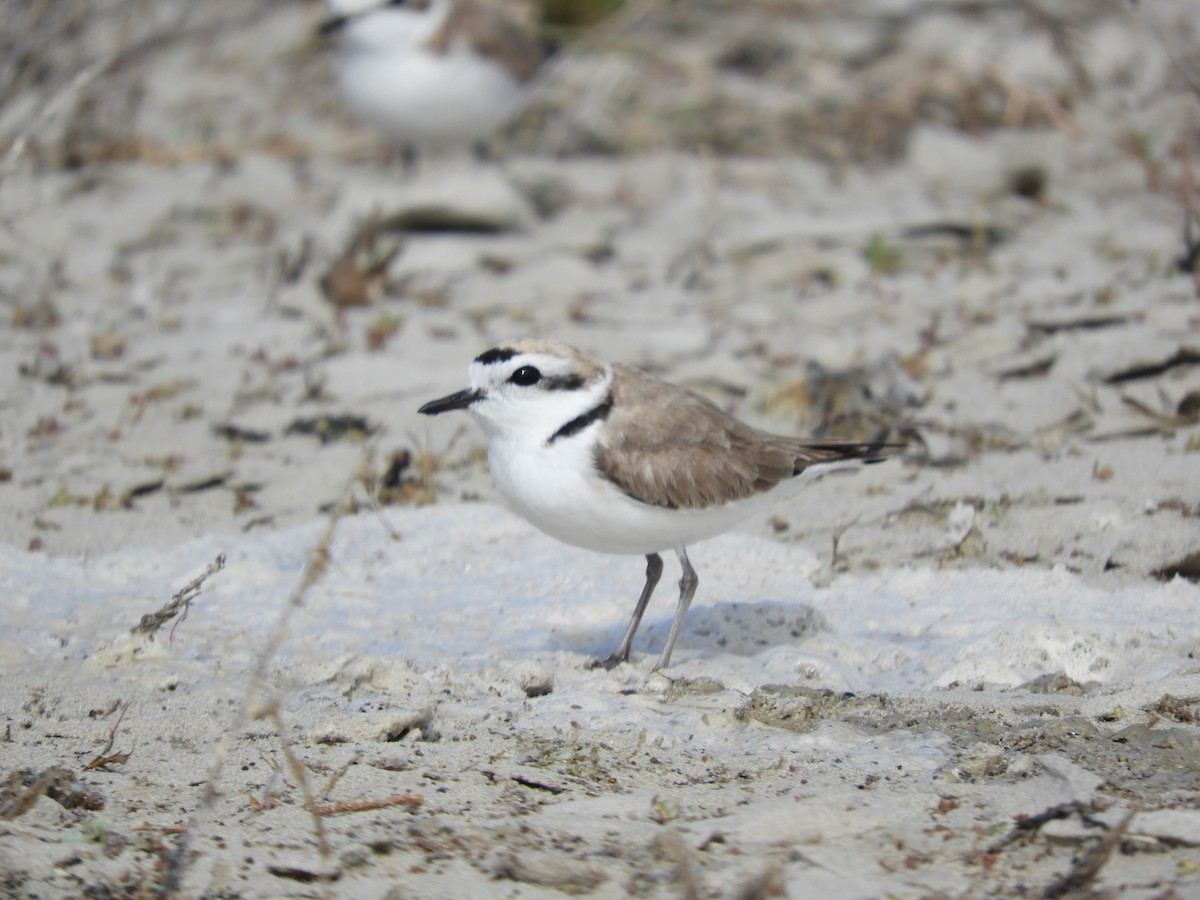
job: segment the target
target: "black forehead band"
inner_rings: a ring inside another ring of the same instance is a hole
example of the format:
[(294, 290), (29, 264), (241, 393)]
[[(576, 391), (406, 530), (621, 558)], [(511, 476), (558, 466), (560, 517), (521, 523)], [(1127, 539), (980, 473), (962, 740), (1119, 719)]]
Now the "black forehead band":
[(493, 348), (477, 356), (474, 361), (483, 364), (490, 364), (509, 360), (518, 355), (518, 351), (511, 348)]

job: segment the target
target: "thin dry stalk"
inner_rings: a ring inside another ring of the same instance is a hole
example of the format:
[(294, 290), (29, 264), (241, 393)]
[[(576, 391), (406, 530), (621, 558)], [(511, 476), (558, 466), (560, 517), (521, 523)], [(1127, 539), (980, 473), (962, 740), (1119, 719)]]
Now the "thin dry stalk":
[(1143, 24), (1155, 37), (1159, 42), (1171, 63), (1172, 67), (1178, 72), (1190, 91), (1200, 100), (1200, 72), (1190, 67), (1187, 63), (1173, 47), (1167, 35), (1146, 14), (1140, 4), (1134, 3), (1140, 15)]
[(1072, 896), (1089, 896), (1090, 889), (1118, 846), (1136, 813), (1132, 810), (1098, 842), (1086, 852), (1068, 872), (1045, 889), (1041, 897), (1048, 899)]
[(0, 181), (4, 178), (24, 153), (33, 135), (48, 121), (59, 114), (63, 107), (100, 75), (109, 70), (113, 63), (111, 59), (98, 62), (84, 68), (42, 106), (30, 122), (16, 135), (0, 163)]
[(189, 851), (189, 840), (199, 820), (216, 803), (218, 780), (234, 736), (249, 721), (266, 718), (272, 721), (278, 732), (286, 760), (304, 795), (305, 806), (311, 815), (321, 857), (327, 862), (331, 854), (322, 818), (318, 813), (304, 766), (292, 751), (279, 710), (278, 701), (260, 697), (261, 686), (267, 682), (267, 666), (289, 634), (293, 615), (303, 606), (306, 595), (324, 576), (328, 568), (331, 546), (338, 524), (352, 507), (354, 487), (368, 475), (370, 452), (364, 450), (340, 502), (330, 513), (324, 531), (310, 552), (300, 580), (281, 610), (274, 630), (261, 648), (249, 677), (247, 695), (234, 721), (214, 746), (202, 799), (175, 847), (168, 857), (158, 896), (162, 898), (173, 896), (179, 889), (182, 879), (193, 856)]
[(129, 826), (130, 832), (157, 832), (163, 834), (182, 834), (187, 832), (188, 826), (183, 824), (161, 825), (142, 822), (144, 823), (134, 823)]
[(831, 536), (832, 549), (830, 567), (832, 571), (837, 571), (839, 567), (844, 561), (839, 554), (839, 546), (842, 538), (848, 530), (858, 522), (860, 517), (857, 516), (849, 522), (835, 529)]
[(350, 801), (341, 801), (330, 805), (313, 808), (313, 814), (319, 817), (376, 810), (396, 806), (404, 806), (417, 807), (424, 803), (424, 796), (417, 794), (407, 794), (403, 795), (394, 795), (378, 800)]
[(171, 23), (135, 42), (124, 42), (107, 57), (84, 66), (74, 77), (39, 106), (37, 114), (17, 133), (0, 162), (0, 182), (4, 179), (26, 151), (31, 140), (46, 123), (61, 113), (65, 106), (98, 78), (126, 69), (141, 62), (159, 52), (176, 46), (181, 42), (198, 40), (213, 35), (227, 34), (237, 30), (239, 25), (253, 21), (266, 7), (265, 1), (252, 4), (234, 16), (223, 17), (198, 27), (187, 27), (185, 23), (192, 11), (187, 4), (182, 5), (180, 14)]
[(6, 802), (0, 805), (0, 820), (12, 820), (26, 813), (36, 805), (38, 799), (52, 786), (62, 773), (62, 769), (52, 768), (47, 771), (24, 791)]
[(693, 855), (680, 836), (674, 833), (669, 833), (657, 839), (660, 852), (674, 863), (673, 877), (682, 900), (699, 900), (705, 893), (703, 881), (697, 871)]
[(375, 515), (377, 520), (391, 539), (397, 541), (402, 540), (402, 535), (391, 526), (378, 503), (377, 498), (377, 491), (373, 472), (376, 449), (383, 433), (383, 428), (378, 433), (372, 437), (364, 447), (363, 456), (358, 472), (364, 490), (367, 506)]
[[(176, 625), (180, 624), (186, 619), (190, 604), (199, 594), (205, 581), (210, 577), (224, 568), (227, 556), (223, 553), (218, 555), (205, 571), (174, 595), (171, 601), (154, 613), (144, 615), (137, 626), (131, 629), (131, 633), (151, 636), (155, 634), (162, 625), (179, 615), (179, 620)], [(171, 633), (173, 638), (174, 625)]]
[(360, 761), (362, 753), (358, 752), (349, 760), (336, 772), (335, 772), (318, 793), (317, 796), (323, 799), (328, 797), (333, 788), (341, 779), (349, 769)]
[(1070, 801), (1046, 809), (1036, 814), (1018, 820), (1010, 831), (998, 840), (989, 845), (985, 852), (989, 854), (997, 854), (1013, 843), (1036, 832), (1048, 822), (1069, 817), (1077, 814), (1087, 822), (1093, 808), (1078, 801)]
[(96, 757), (84, 766), (84, 770), (103, 769), (110, 765), (119, 765), (127, 761), (133, 754), (136, 744), (126, 753), (112, 753), (116, 736), (130, 705), (128, 701), (121, 705), (118, 718), (111, 728), (104, 748), (98, 753)]
[(278, 700), (273, 700), (265, 714), (274, 725), (278, 733), (284, 758), (299, 786), (304, 800), (304, 808), (309, 811), (322, 860), (327, 862), (332, 857), (332, 852), (322, 818), (317, 811), (316, 800), (309, 781), (307, 768), (294, 752), (292, 743), (287, 736), (286, 727), (279, 709)]

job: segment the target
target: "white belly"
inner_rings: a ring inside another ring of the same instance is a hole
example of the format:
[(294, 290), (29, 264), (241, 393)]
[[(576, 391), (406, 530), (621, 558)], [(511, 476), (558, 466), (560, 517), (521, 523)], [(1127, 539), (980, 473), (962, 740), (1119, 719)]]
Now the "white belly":
[(355, 115), (393, 141), (411, 145), (432, 146), (470, 143), (491, 133), (517, 111), (523, 99), (523, 86), (489, 60), (454, 52), (443, 56), (420, 53), (358, 52), (345, 54), (339, 59), (338, 80), (345, 101)]

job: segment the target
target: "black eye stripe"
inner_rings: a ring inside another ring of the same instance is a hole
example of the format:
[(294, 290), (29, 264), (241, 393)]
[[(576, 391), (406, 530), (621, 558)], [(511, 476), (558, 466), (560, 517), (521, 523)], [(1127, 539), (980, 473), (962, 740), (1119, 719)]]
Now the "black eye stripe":
[(541, 380), (541, 387), (546, 390), (576, 390), (584, 387), (584, 379), (578, 375), (570, 374), (570, 375), (546, 377)]

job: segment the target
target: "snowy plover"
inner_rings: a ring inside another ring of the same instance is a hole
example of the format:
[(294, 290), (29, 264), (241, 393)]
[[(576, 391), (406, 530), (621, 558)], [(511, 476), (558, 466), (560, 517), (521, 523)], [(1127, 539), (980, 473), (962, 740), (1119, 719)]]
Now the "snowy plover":
[(502, 344), (479, 355), (469, 366), (469, 388), (425, 404), (418, 411), (429, 415), (467, 409), (486, 432), (491, 477), (515, 511), (548, 535), (570, 544), (599, 552), (646, 555), (646, 580), (624, 637), (605, 665), (627, 661), (634, 636), (663, 568), (659, 552), (673, 547), (681, 563), (680, 597), (670, 632), (654, 670), (667, 666), (699, 580), (684, 549), (693, 542), (715, 536), (766, 507), (785, 484), (794, 485), (841, 462), (877, 462), (897, 452), (897, 444), (809, 439), (770, 434), (745, 424), (697, 394), (621, 364), (608, 363), (555, 341), (525, 339)]
[(336, 40), (338, 80), (345, 101), (355, 115), (388, 138), (411, 148), (468, 144), (484, 138), (515, 113), (525, 98), (527, 84), (547, 55), (543, 46), (495, 10), (471, 0), (329, 0), (330, 16), (320, 28), (320, 33)]

